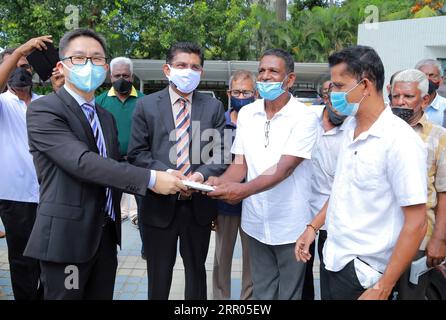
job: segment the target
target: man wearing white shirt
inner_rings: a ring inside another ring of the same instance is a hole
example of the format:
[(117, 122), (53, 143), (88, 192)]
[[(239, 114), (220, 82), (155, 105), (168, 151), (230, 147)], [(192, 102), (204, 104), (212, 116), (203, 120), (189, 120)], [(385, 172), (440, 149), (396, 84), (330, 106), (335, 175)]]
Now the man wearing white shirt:
[(446, 110), (446, 98), (440, 96), (437, 92), (439, 88), (443, 83), (443, 79), (444, 73), (441, 63), (439, 61), (431, 59), (426, 59), (418, 62), (415, 68), (423, 72), (434, 87), (434, 93), (432, 96), (431, 101), (428, 102), (427, 106), (424, 111), (427, 116), (428, 120), (438, 125), (443, 126), (444, 120), (444, 114)]
[(324, 259), (322, 268), (321, 293), (322, 299), (387, 299), (400, 276), (410, 264), (426, 232), (427, 171), (426, 166), (426, 152), (423, 142), (410, 126), (392, 113), (383, 101), (384, 68), (380, 58), (372, 48), (363, 46), (356, 46), (335, 53), (329, 57), (329, 62), (333, 86), (330, 96), (333, 108), (340, 113), (351, 116), (344, 124), (344, 136), (341, 143), (334, 182), (330, 198), (296, 243), (296, 257), (301, 261), (307, 261), (310, 257), (308, 249), (315, 238), (317, 230), (325, 223), (327, 228), (327, 240), (324, 247)]
[[(289, 92), (296, 78), (293, 57), (288, 53), (279, 49), (272, 49), (265, 52), (260, 60), (257, 88), (262, 98), (243, 108), (238, 115), (236, 136), (231, 152), (236, 155), (234, 161), (225, 173), (220, 178), (210, 178), (207, 183), (216, 186), (216, 190), (208, 195), (232, 203), (243, 200), (242, 213), (242, 229), (248, 235), (253, 285), (253, 299), (301, 299), (306, 264), (295, 260), (293, 256), (294, 240), (305, 228), (311, 217), (308, 201), (310, 188), (307, 170), (311, 169), (311, 163), (305, 159), (310, 159), (317, 131), (317, 117), (308, 107), (299, 102)], [(246, 177), (246, 183), (239, 183)]]
[[(329, 94), (331, 81), (325, 81), (322, 86), (324, 106), (313, 106), (311, 107), (317, 115), (319, 119), (319, 133), (316, 139), (311, 158), (312, 168), (310, 204), (311, 213), (313, 218), (317, 215), (329, 198), (335, 174), (340, 145), (342, 140), (344, 129), (344, 123), (346, 116), (337, 114), (332, 107), (329, 98)], [(315, 253), (315, 242), (310, 247), (311, 258), (307, 263), (305, 279), (302, 300), (314, 300), (314, 288), (313, 265)], [(323, 261), (322, 249), (327, 237), (327, 232), (324, 225), (319, 231), (318, 235), (317, 250), (320, 261)]]
[(37, 260), (22, 255), (25, 248), (35, 220), (37, 205), (39, 198), (39, 186), (31, 155), (29, 151), (26, 123), (26, 111), (29, 104), (36, 99), (40, 97), (32, 92), (32, 76), (25, 68), (17, 67), (18, 63), (34, 50), (44, 48), (43, 41), (49, 38), (41, 37), (32, 39), (12, 52), (3, 62), (0, 66), (0, 93), (7, 83), (8, 90), (0, 95), (0, 195), (0, 215), (5, 226), (8, 249), (8, 258), (10, 266), (11, 280), (15, 300), (33, 300), (41, 298), (41, 292), (38, 288), (39, 284), (40, 268)]

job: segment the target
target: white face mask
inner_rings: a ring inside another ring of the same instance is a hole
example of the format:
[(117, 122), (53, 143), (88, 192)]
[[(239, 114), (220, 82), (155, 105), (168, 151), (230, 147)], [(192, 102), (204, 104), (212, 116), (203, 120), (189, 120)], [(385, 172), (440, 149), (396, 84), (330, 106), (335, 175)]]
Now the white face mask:
[(168, 80), (172, 82), (177, 88), (180, 91), (187, 94), (193, 91), (198, 87), (200, 80), (201, 76), (201, 72), (190, 69), (180, 69), (174, 68), (168, 65), (170, 72), (170, 76), (167, 76)]

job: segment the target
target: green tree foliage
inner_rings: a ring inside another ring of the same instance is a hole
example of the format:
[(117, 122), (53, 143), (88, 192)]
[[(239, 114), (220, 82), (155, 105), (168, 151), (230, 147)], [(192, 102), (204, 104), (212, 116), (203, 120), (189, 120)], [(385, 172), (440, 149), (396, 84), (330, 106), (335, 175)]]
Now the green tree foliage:
[(47, 34), (52, 34), (56, 43), (67, 30), (66, 23), (72, 13), (67, 8), (68, 4), (79, 9), (79, 26), (92, 28), (104, 35), (108, 44), (109, 56), (125, 55), (135, 58), (164, 59), (167, 48), (174, 42), (181, 40), (195, 41), (204, 47), (206, 59), (241, 60), (256, 60), (266, 48), (278, 47), (292, 52), (298, 62), (325, 62), (329, 54), (334, 51), (356, 43), (358, 25), (366, 21), (369, 6), (376, 6), (379, 13), (379, 21), (384, 21), (437, 15), (442, 14), (437, 4), (424, 8), (430, 0), (346, 0), (342, 1), (318, 0), (296, 0), (288, 6), (289, 19), (285, 21), (278, 20), (270, 1), (262, 0), (116, 0), (42, 0), (38, 1), (8, 0), (0, 2), (0, 47), (4, 47), (18, 45), (35, 36)]

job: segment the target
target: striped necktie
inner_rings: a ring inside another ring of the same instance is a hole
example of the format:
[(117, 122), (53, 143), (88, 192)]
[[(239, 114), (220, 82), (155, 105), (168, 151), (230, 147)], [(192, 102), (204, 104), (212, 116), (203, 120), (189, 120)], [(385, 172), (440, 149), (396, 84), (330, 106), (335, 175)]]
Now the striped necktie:
[(180, 107), (178, 112), (175, 118), (176, 126), (176, 140), (177, 162), (177, 170), (181, 172), (185, 176), (189, 176), (191, 172), (191, 167), (189, 159), (189, 137), (190, 117), (187, 108), (187, 100), (180, 98), (178, 100)]
[[(96, 115), (95, 107), (85, 102), (81, 107), (87, 115), (90, 125), (91, 126), (96, 143), (100, 156), (107, 158), (107, 153), (104, 137), (98, 122), (99, 121)], [(111, 189), (107, 187), (106, 190), (106, 203), (105, 210), (109, 217), (110, 217), (114, 222), (116, 218), (115, 213), (113, 207), (112, 194)]]

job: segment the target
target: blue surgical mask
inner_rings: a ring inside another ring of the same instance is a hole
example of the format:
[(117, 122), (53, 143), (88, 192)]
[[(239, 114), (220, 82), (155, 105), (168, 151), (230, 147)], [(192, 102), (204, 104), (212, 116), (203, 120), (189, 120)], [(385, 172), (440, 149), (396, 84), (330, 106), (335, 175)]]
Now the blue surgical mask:
[(106, 75), (106, 69), (102, 66), (93, 65), (90, 60), (84, 65), (73, 65), (70, 69), (66, 64), (62, 63), (65, 67), (69, 69), (69, 73), (68, 80), (75, 86), (80, 90), (86, 92), (90, 92), (95, 90), (105, 81)]
[(359, 82), (352, 88), (346, 92), (331, 92), (330, 95), (331, 104), (334, 109), (341, 114), (347, 116), (354, 116), (357, 112), (361, 103), (364, 100), (365, 96), (357, 103), (350, 103), (347, 101), (347, 97), (348, 93), (355, 89), (363, 80)]
[(276, 99), (286, 91), (282, 88), (283, 86), (283, 82), (287, 79), (288, 75), (282, 82), (257, 82), (257, 89), (261, 97), (266, 100), (274, 100)]
[(231, 96), (230, 100), (231, 102), (231, 108), (237, 112), (238, 112), (242, 109), (241, 108), (255, 101), (255, 97), (253, 95), (253, 97), (241, 99), (237, 98)]
[(168, 80), (174, 84), (178, 90), (182, 92), (187, 94), (193, 91), (198, 87), (201, 77), (201, 72), (192, 70), (191, 68), (185, 69), (180, 69), (174, 68), (168, 65), (170, 70), (170, 74), (171, 75), (167, 76)]

